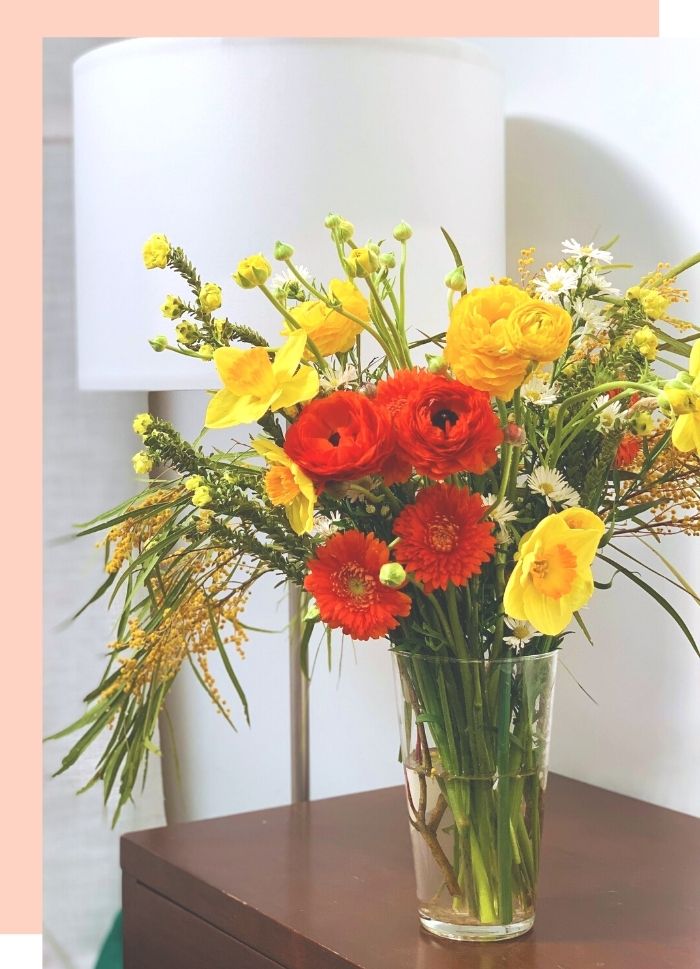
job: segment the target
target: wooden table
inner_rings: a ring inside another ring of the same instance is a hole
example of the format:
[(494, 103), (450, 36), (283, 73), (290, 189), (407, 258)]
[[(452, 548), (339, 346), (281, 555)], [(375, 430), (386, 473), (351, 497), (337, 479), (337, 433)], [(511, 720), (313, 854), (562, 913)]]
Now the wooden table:
[(365, 969), (700, 969), (700, 822), (692, 818), (551, 774), (548, 788), (536, 928), (520, 939), (498, 943), (455, 943), (436, 940), (418, 928), (407, 820), (402, 788), (394, 788), (125, 835), (121, 844), (124, 883), (125, 969), (334, 969), (354, 967)]

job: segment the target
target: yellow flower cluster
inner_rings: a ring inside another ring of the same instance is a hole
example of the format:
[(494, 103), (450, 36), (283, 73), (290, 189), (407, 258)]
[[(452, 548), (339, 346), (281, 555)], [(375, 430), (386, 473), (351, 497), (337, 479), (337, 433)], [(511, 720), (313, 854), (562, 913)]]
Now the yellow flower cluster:
[(458, 301), (452, 310), (444, 354), (457, 379), (468, 385), (504, 400), (509, 400), (517, 387), (521, 385), (532, 362), (549, 362), (559, 357), (567, 347), (573, 324), (570, 315), (559, 306), (534, 299), (521, 289), (512, 285), (495, 284), (489, 287), (473, 290)]
[[(120, 657), (120, 674), (104, 695), (121, 690), (142, 699), (153, 682), (165, 685), (174, 678), (188, 655), (198, 664), (208, 692), (217, 706), (228, 712), (208, 666), (208, 655), (218, 649), (216, 632), (212, 625), (213, 621), (223, 644), (232, 644), (242, 657), (247, 636), (239, 618), (247, 600), (246, 594), (230, 594), (229, 585), (235, 555), (231, 551), (203, 549), (192, 555), (174, 555), (170, 569), (163, 570), (164, 589), (172, 588), (182, 575), (183, 562), (190, 575), (189, 590), (172, 609), (163, 609), (161, 621), (152, 629), (146, 630), (135, 618), (129, 621), (125, 641), (110, 643), (111, 650), (130, 653)], [(162, 601), (163, 592), (153, 589), (156, 599)]]
[[(118, 571), (133, 551), (140, 552), (148, 541), (168, 523), (174, 513), (171, 509), (165, 509), (157, 514), (128, 517), (110, 530), (100, 544), (110, 546), (110, 556), (105, 567), (107, 573), (112, 574)], [(166, 490), (162, 488), (150, 494), (142, 500), (133, 504), (132, 509), (134, 511), (169, 501), (175, 501), (182, 493), (180, 488)]]
[(163, 269), (167, 267), (171, 246), (166, 236), (161, 234), (153, 234), (146, 242), (143, 247), (142, 253), (144, 262), (146, 269), (158, 268)]

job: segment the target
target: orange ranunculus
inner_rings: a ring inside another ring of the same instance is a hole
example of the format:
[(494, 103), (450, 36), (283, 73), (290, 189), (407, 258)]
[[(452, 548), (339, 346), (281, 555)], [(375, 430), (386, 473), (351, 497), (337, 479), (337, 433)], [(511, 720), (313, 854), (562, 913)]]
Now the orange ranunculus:
[(573, 326), (572, 318), (560, 305), (532, 300), (514, 307), (506, 322), (506, 336), (515, 352), (528, 361), (551, 362), (557, 359), (566, 350)]
[(525, 292), (513, 285), (494, 285), (486, 288), (475, 289), (461, 298), (453, 308), (448, 329), (444, 356), (458, 380), (467, 385), (508, 401), (525, 378), (528, 361), (515, 351), (508, 338), (506, 321), (515, 308), (534, 302)]
[(337, 391), (324, 398), (318, 398), (305, 407), (300, 416), (288, 430), (284, 446), (285, 453), (313, 480), (322, 483), (328, 481), (350, 481), (379, 472), (394, 449), (394, 434), (388, 414), (362, 394), (354, 391)]

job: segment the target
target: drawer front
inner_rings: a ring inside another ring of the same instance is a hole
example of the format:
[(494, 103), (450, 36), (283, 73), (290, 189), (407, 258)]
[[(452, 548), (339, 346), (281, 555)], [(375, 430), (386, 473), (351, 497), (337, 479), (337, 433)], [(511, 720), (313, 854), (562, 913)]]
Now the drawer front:
[(148, 888), (124, 872), (123, 882), (124, 969), (284, 969), (280, 965)]

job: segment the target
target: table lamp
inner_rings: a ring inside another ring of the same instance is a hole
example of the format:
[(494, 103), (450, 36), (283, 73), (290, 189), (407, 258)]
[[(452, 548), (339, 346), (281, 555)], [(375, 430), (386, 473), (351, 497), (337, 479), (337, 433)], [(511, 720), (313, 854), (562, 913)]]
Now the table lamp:
[[(480, 50), (454, 40), (187, 38), (142, 38), (105, 45), (76, 60), (74, 71), (76, 274), (80, 385), (82, 389), (168, 391), (213, 388), (218, 382), (210, 366), (170, 353), (155, 354), (148, 341), (168, 329), (158, 310), (164, 294), (162, 275), (144, 270), (140, 248), (154, 231), (183, 246), (206, 278), (224, 284), (224, 310), (230, 318), (253, 325), (274, 343), (281, 325), (266, 303), (237, 288), (230, 277), (239, 259), (258, 250), (270, 254), (277, 238), (293, 243), (299, 260), (323, 279), (338, 269), (323, 221), (328, 211), (337, 211), (356, 225), (358, 240), (383, 239), (402, 218), (413, 226), (407, 304), (414, 327), (431, 324), (446, 311), (443, 277), (453, 264), (439, 229), (446, 225), (460, 243), (470, 284), (484, 283), (504, 268), (504, 153), (501, 81)], [(296, 592), (290, 594), (292, 799), (305, 801), (309, 794), (308, 684), (300, 671)]]

